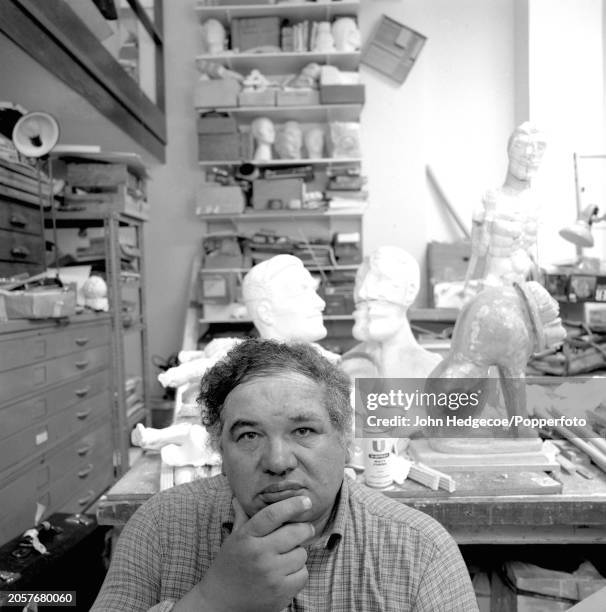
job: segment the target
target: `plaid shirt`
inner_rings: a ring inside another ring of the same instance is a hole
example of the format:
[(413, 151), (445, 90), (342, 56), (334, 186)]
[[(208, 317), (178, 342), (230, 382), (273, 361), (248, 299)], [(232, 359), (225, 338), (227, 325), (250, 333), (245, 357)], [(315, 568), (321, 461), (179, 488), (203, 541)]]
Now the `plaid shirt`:
[[(466, 612), (479, 610), (466, 567), (455, 542), (437, 522), (428, 516), (345, 478), (332, 517), (320, 538), (308, 547), (307, 565), (309, 581), (286, 608), (292, 612), (385, 612), (389, 611), (442, 612)], [(201, 579), (216, 557), (223, 541), (230, 533), (234, 517), (231, 505), (232, 493), (224, 475), (180, 485), (155, 495), (134, 514), (124, 529), (114, 553), (110, 569), (92, 610), (98, 612), (152, 610), (156, 612), (166, 612)]]

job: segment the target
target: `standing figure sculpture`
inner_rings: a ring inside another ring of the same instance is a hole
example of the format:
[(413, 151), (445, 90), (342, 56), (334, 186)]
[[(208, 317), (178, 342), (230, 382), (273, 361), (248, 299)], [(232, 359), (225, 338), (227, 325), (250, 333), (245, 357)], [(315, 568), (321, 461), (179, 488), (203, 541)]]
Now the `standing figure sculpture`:
[(522, 282), (536, 277), (537, 261), (537, 244), (538, 206), (531, 190), (532, 180), (539, 168), (546, 145), (543, 133), (526, 121), (518, 126), (510, 136), (507, 149), (509, 162), (504, 184), (498, 188), (487, 191), (482, 200), (482, 208), (474, 213), (471, 239), (472, 253), (465, 280), (466, 291), (472, 279), (478, 279), (480, 289), (486, 286), (510, 285), (514, 282)]

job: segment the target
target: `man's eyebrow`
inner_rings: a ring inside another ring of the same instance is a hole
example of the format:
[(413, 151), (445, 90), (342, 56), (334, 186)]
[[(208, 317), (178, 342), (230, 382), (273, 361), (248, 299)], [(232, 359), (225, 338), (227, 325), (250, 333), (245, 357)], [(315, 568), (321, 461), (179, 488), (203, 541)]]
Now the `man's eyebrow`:
[(238, 419), (230, 426), (229, 432), (231, 436), (238, 428), (245, 427), (251, 427), (253, 428), (258, 427), (258, 423), (254, 421), (242, 419)]
[(305, 422), (325, 422), (320, 416), (315, 413), (302, 413), (288, 418), (292, 422), (298, 423)]

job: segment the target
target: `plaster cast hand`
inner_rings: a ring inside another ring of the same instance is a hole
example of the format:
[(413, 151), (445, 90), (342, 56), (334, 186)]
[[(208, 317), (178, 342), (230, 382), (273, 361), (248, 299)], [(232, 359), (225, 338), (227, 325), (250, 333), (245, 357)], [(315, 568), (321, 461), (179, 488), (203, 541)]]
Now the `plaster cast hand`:
[(314, 536), (313, 525), (305, 522), (293, 522), (310, 507), (309, 497), (295, 496), (280, 501), (265, 507), (249, 519), (235, 497), (233, 501), (235, 516), (233, 531), (223, 544), (213, 563), (201, 581), (172, 609), (176, 612), (191, 610), (211, 610), (215, 612), (246, 612), (252, 609), (259, 612), (278, 612), (286, 608), (293, 598), (307, 583), (308, 575), (305, 563), (308, 555), (302, 546)]
[(141, 447), (145, 450), (159, 450), (166, 445), (171, 444), (180, 444), (189, 436), (192, 425), (188, 423), (182, 423), (159, 429), (146, 427), (139, 422), (131, 433), (131, 443)]

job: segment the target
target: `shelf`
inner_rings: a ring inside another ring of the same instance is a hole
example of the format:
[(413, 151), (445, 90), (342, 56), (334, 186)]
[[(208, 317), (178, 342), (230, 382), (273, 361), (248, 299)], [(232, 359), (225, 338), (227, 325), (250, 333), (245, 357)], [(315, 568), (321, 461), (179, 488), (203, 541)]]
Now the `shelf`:
[[(347, 271), (353, 271), (358, 269), (359, 264), (352, 265), (336, 265), (314, 266), (306, 265), (305, 267), (309, 272), (328, 271), (332, 272)], [(250, 268), (204, 268), (200, 269), (205, 272), (214, 273), (239, 273), (244, 274), (248, 272)]]
[[(455, 322), (459, 311), (458, 309), (450, 308), (439, 308), (435, 309), (423, 308), (411, 308), (408, 313), (409, 320), (418, 322), (423, 321)], [(208, 324), (219, 323), (223, 324), (230, 323), (253, 323), (250, 319), (221, 318), (216, 319), (199, 318), (199, 324)], [(353, 314), (345, 315), (324, 315), (323, 321), (348, 321), (353, 320)]]
[[(275, 122), (283, 122), (291, 120), (295, 120), (301, 123), (328, 123), (334, 121), (359, 121), (363, 106), (362, 104), (326, 104), (322, 105), (288, 106), (260, 106), (238, 107), (220, 107), (212, 109), (219, 112), (230, 113), (243, 123), (252, 121), (260, 116), (268, 116)], [(199, 106), (196, 110), (201, 113), (211, 109)]]
[[(104, 225), (106, 221), (116, 218), (121, 226), (137, 224), (148, 220), (148, 216), (140, 215), (135, 213), (117, 212), (70, 211), (56, 211), (54, 216), (58, 227), (80, 227), (84, 225), (92, 227), (100, 227)], [(52, 228), (52, 218), (50, 212), (45, 212), (45, 228)]]
[(284, 75), (297, 73), (306, 65), (313, 62), (320, 64), (333, 65), (344, 71), (357, 71), (360, 61), (360, 52), (337, 52), (327, 53), (305, 52), (275, 52), (273, 53), (234, 53), (217, 55), (205, 54), (196, 56), (196, 61), (210, 61), (221, 64), (242, 73), (248, 73), (254, 69), (258, 69), (264, 74)]
[(342, 0), (338, 2), (309, 2), (299, 1), (277, 4), (252, 4), (209, 6), (198, 4), (196, 10), (201, 22), (211, 18), (217, 19), (227, 26), (232, 18), (258, 16), (276, 16), (296, 22), (307, 19), (315, 21), (331, 20), (339, 16), (355, 16), (359, 13), (360, 0)]
[[(198, 320), (199, 324), (227, 324), (231, 323), (236, 324), (252, 324), (252, 319), (242, 319), (226, 318), (212, 319), (200, 318)], [(348, 321), (353, 320), (353, 315), (326, 315), (322, 317), (324, 321)]]
[(317, 211), (311, 210), (307, 211), (297, 210), (284, 210), (264, 211), (236, 214), (197, 214), (199, 219), (207, 221), (234, 220), (243, 221), (254, 221), (270, 219), (315, 218), (340, 217), (356, 217), (364, 215), (365, 207)]
[(218, 160), (200, 161), (197, 163), (202, 167), (221, 165), (240, 165), (244, 163), (252, 163), (258, 167), (288, 166), (307, 165), (323, 165), (330, 166), (342, 164), (361, 164), (362, 158), (312, 158), (310, 159), (273, 159), (268, 161), (236, 160)]

